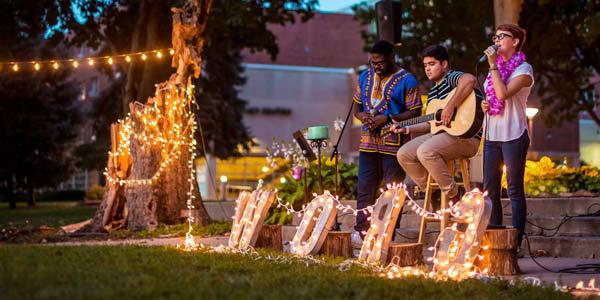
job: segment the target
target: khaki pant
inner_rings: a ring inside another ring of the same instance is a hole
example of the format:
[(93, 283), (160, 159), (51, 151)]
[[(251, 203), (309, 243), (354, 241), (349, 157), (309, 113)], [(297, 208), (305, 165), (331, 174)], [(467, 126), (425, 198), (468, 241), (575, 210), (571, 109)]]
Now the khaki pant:
[(456, 183), (449, 171), (446, 161), (461, 158), (469, 158), (473, 156), (477, 153), (480, 142), (478, 139), (472, 138), (465, 139), (452, 136), (444, 132), (434, 135), (430, 134), (426, 134), (413, 139), (401, 147), (397, 153), (397, 158), (400, 164), (405, 171), (422, 190), (426, 188), (428, 174), (430, 173), (435, 181), (439, 184), (441, 188), (449, 197), (454, 197), (457, 191)]

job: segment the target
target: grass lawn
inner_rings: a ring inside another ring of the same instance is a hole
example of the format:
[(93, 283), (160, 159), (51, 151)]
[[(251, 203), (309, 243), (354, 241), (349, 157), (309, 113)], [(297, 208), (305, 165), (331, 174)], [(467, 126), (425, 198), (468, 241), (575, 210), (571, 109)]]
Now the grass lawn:
[[(93, 217), (97, 207), (85, 206), (80, 206), (78, 202), (39, 202), (36, 207), (27, 207), (25, 203), (19, 203), (18, 209), (9, 209), (8, 205), (0, 207), (0, 242), (19, 243), (39, 243), (43, 240), (51, 242), (71, 240), (68, 236), (60, 233), (37, 233), (34, 229), (43, 225), (55, 228), (66, 225), (83, 221)], [(186, 223), (171, 225), (160, 224), (155, 231), (143, 231), (133, 232), (129, 230), (122, 230), (114, 231), (104, 237), (96, 236), (82, 239), (99, 239), (152, 238), (168, 236), (184, 236), (188, 229)], [(193, 236), (208, 236), (223, 235), (231, 230), (231, 221), (223, 223), (213, 223), (206, 226), (193, 225)]]
[(133, 246), (81, 246), (77, 247), (59, 246), (5, 245), (0, 247), (0, 298), (13, 299), (128, 299), (132, 298), (211, 299), (442, 299), (569, 299), (570, 295), (556, 292), (551, 289), (519, 285), (511, 286), (501, 280), (487, 284), (477, 280), (469, 280), (458, 283), (452, 282), (437, 282), (421, 279), (389, 280), (373, 276), (369, 271), (357, 268), (344, 272), (339, 271), (334, 265), (338, 261), (330, 261), (325, 265), (306, 267), (303, 263), (279, 264), (264, 260), (255, 260), (247, 256), (226, 254), (184, 253), (172, 248)]
[(83, 221), (92, 217), (97, 207), (85, 206), (79, 206), (77, 202), (38, 202), (36, 207), (27, 207), (25, 203), (18, 202), (17, 209), (10, 209), (7, 203), (3, 203), (0, 207), (0, 229), (5, 228), (16, 228), (20, 229), (28, 227), (37, 227), (43, 225), (54, 227), (58, 227)]

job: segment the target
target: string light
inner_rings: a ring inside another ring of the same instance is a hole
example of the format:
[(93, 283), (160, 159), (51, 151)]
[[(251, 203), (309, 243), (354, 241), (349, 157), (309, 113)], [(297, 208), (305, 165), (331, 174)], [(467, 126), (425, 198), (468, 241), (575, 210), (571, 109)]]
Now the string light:
[[(130, 153), (131, 140), (137, 140), (143, 149), (148, 146), (160, 145), (165, 157), (161, 162), (156, 172), (152, 177), (144, 179), (123, 179), (114, 174), (110, 174), (108, 167), (104, 173), (108, 182), (112, 184), (135, 186), (153, 184), (164, 174), (168, 167), (182, 155), (182, 146), (186, 145), (195, 147), (195, 141), (193, 135), (196, 125), (189, 108), (193, 95), (193, 85), (189, 84), (186, 88), (174, 87), (160, 87), (156, 93), (162, 92), (164, 97), (162, 105), (170, 108), (165, 117), (158, 106), (159, 101), (155, 101), (153, 106), (142, 106), (142, 109), (135, 112), (135, 118), (129, 116), (117, 122), (120, 126), (119, 135), (120, 142), (115, 152), (109, 152), (109, 157), (128, 157)], [(173, 128), (165, 130), (167, 137), (159, 127), (159, 122), (172, 124)], [(185, 128), (175, 122), (168, 120), (179, 119), (188, 120)], [(143, 129), (140, 133), (134, 131), (135, 122), (141, 122)]]
[[(324, 234), (327, 235), (327, 230), (332, 224), (335, 219), (337, 211), (334, 198), (329, 191), (324, 191), (324, 193), (310, 202), (306, 208), (306, 211), (290, 244), (291, 246), (290, 252), (297, 255), (304, 256), (311, 254), (316, 254), (324, 241)], [(309, 236), (306, 240), (305, 236)]]
[(184, 153), (188, 152), (187, 166), (189, 170), (187, 199), (186, 203), (188, 228), (182, 248), (187, 251), (192, 251), (199, 247), (195, 242), (192, 233), (192, 225), (195, 220), (192, 214), (195, 187), (194, 188), (195, 176), (194, 162), (196, 157), (196, 145), (195, 136), (196, 124), (195, 117), (191, 110), (194, 99), (194, 87), (189, 79), (186, 85), (174, 85), (166, 83), (156, 85), (155, 98), (150, 101), (151, 105), (136, 103), (136, 108), (124, 118), (117, 121), (118, 135), (118, 143), (115, 150), (108, 152), (109, 157), (116, 161), (122, 158), (131, 159), (130, 150), (133, 142), (143, 150), (147, 147), (158, 147), (163, 158), (154, 174), (149, 178), (136, 178), (128, 179), (120, 178), (114, 168), (106, 168), (104, 174), (108, 183), (115, 185), (128, 186), (141, 186), (155, 184), (171, 164), (181, 158)]
[(253, 191), (252, 194), (242, 193), (238, 199), (233, 219), (234, 219), (228, 244), (230, 248), (245, 249), (252, 246), (258, 235), (260, 226), (262, 225), (269, 209), (274, 201), (276, 192), (269, 190), (262, 190), (260, 183), (256, 190)]
[(29, 61), (0, 62), (0, 65), (6, 65), (10, 66), (12, 70), (16, 72), (19, 71), (19, 65), (32, 65), (34, 71), (39, 71), (45, 68), (57, 70), (62, 65), (72, 65), (74, 69), (79, 67), (81, 63), (87, 63), (91, 67), (102, 63), (99, 62), (106, 62), (107, 65), (112, 65), (121, 62), (132, 63), (134, 57), (140, 57), (142, 61), (147, 61), (149, 57), (154, 57), (158, 60), (162, 60), (166, 51), (171, 55), (175, 55), (175, 51), (170, 48), (165, 49), (160, 49), (145, 51), (123, 54), (81, 58), (56, 59)]
[[(359, 260), (349, 259), (335, 265), (340, 271), (350, 271), (352, 264), (375, 272), (378, 276), (390, 279), (400, 279), (408, 277), (422, 277), (438, 281), (446, 281), (450, 280), (459, 281), (469, 278), (474, 278), (490, 282), (486, 270), (478, 270), (471, 261), (455, 264), (448, 260), (439, 260), (435, 255), (427, 260), (434, 262), (434, 270), (428, 272), (426, 266), (408, 267), (402, 267), (398, 266), (399, 257), (392, 258), (391, 263), (384, 268), (379, 265)], [(450, 243), (451, 247), (446, 253), (452, 253), (454, 258), (460, 251), (456, 249), (463, 239), (468, 238), (469, 230), (481, 229), (474, 225), (476, 221), (476, 215), (481, 219), (489, 219), (485, 212), (487, 204), (482, 200), (485, 194), (475, 190), (466, 194), (455, 207), (453, 213), (462, 217), (470, 222), (466, 233), (459, 234), (461, 241), (454, 240)], [(270, 255), (264, 256), (259, 254), (250, 246), (244, 248), (225, 246), (214, 247), (194, 244), (194, 249), (179, 246), (177, 248), (187, 251), (194, 250), (209, 253), (221, 253), (240, 254), (250, 256), (256, 260), (263, 259), (279, 263), (288, 264), (295, 261), (303, 262), (307, 267), (316, 264), (324, 264), (323, 260), (317, 259), (309, 255), (277, 256)], [(583, 281), (578, 282), (575, 288), (558, 285), (555, 281), (555, 289), (564, 292), (581, 291), (600, 294), (600, 290), (595, 285), (595, 280), (591, 279), (586, 287)], [(249, 204), (250, 193), (243, 191), (236, 202), (236, 215), (243, 214), (242, 210), (246, 211), (243, 207)], [(302, 207), (307, 212), (302, 221), (311, 219), (315, 221), (314, 217), (308, 215), (312, 210)], [(436, 242), (436, 246), (428, 249), (435, 250), (444, 239), (441, 235)], [(541, 285), (541, 280), (531, 277), (524, 279), (535, 279), (532, 285)], [(457, 223), (454, 223), (450, 230), (456, 233)], [(445, 271), (435, 270), (436, 265), (444, 267)], [(314, 235), (308, 241), (298, 243), (302, 246), (306, 246)], [(399, 194), (394, 194), (394, 200), (398, 200)], [(473, 242), (472, 246), (479, 246), (479, 242)], [(258, 191), (263, 184), (259, 183), (259, 187), (253, 193)], [(488, 246), (482, 246), (482, 250), (487, 250)], [(477, 255), (476, 259), (482, 259), (481, 255)], [(315, 198), (311, 203), (320, 201)], [(509, 284), (513, 285), (514, 281), (510, 280)], [(256, 208), (255, 204), (249, 207)], [(279, 202), (278, 206), (285, 204)], [(336, 199), (332, 195), (331, 200)], [(400, 205), (397, 201), (394, 205)], [(234, 226), (231, 233), (234, 234)]]
[[(405, 267), (401, 268), (392, 264), (381, 273), (381, 277), (394, 278), (400, 278), (408, 276), (421, 276), (438, 280), (455, 280), (459, 281), (468, 278), (487, 275), (487, 269), (481, 270), (474, 266), (474, 260), (484, 258), (479, 254), (480, 248), (485, 251), (488, 247), (481, 247), (481, 242), (491, 214), (491, 202), (485, 199), (486, 194), (476, 189), (464, 195), (458, 203), (451, 206), (451, 214), (459, 221), (468, 224), (465, 232), (458, 231), (456, 222), (449, 228), (444, 229), (439, 235), (434, 246), (428, 249), (434, 251), (433, 256), (426, 259), (434, 264), (430, 273), (411, 267)], [(417, 207), (412, 209), (422, 213), (421, 208)], [(430, 213), (438, 216), (438, 214)]]
[(377, 205), (371, 209), (371, 215), (381, 216), (383, 214), (382, 218), (378, 217), (374, 219), (370, 218), (371, 223), (364, 240), (359, 256), (359, 260), (372, 264), (380, 264), (386, 260), (387, 251), (386, 250), (394, 230), (395, 221), (405, 200), (405, 191), (406, 187), (402, 184), (389, 184), (387, 190), (383, 191), (377, 201)]

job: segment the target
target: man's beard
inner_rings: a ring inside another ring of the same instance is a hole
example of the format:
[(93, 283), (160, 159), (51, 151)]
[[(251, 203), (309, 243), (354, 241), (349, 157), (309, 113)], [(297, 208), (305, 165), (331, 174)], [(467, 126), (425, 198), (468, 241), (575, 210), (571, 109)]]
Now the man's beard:
[(389, 65), (383, 69), (379, 72), (376, 71), (377, 74), (382, 76), (390, 74), (393, 67), (392, 65)]

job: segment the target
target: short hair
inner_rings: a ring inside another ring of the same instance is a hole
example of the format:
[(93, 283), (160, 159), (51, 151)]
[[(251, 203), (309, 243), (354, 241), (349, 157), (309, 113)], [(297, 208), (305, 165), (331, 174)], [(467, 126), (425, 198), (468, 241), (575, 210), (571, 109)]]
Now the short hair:
[(500, 24), (496, 29), (496, 31), (501, 30), (510, 32), (515, 38), (519, 39), (519, 42), (516, 47), (517, 51), (520, 51), (524, 44), (526, 39), (526, 31), (522, 28), (519, 26), (515, 24)]
[(393, 51), (393, 44), (385, 40), (378, 40), (372, 47), (370, 53), (375, 54), (382, 54), (386, 56), (392, 55)]
[(422, 58), (428, 57), (432, 57), (436, 59), (437, 60), (442, 61), (446, 60), (449, 65), (450, 61), (449, 56), (446, 48), (440, 45), (431, 45), (422, 50), (421, 55)]

